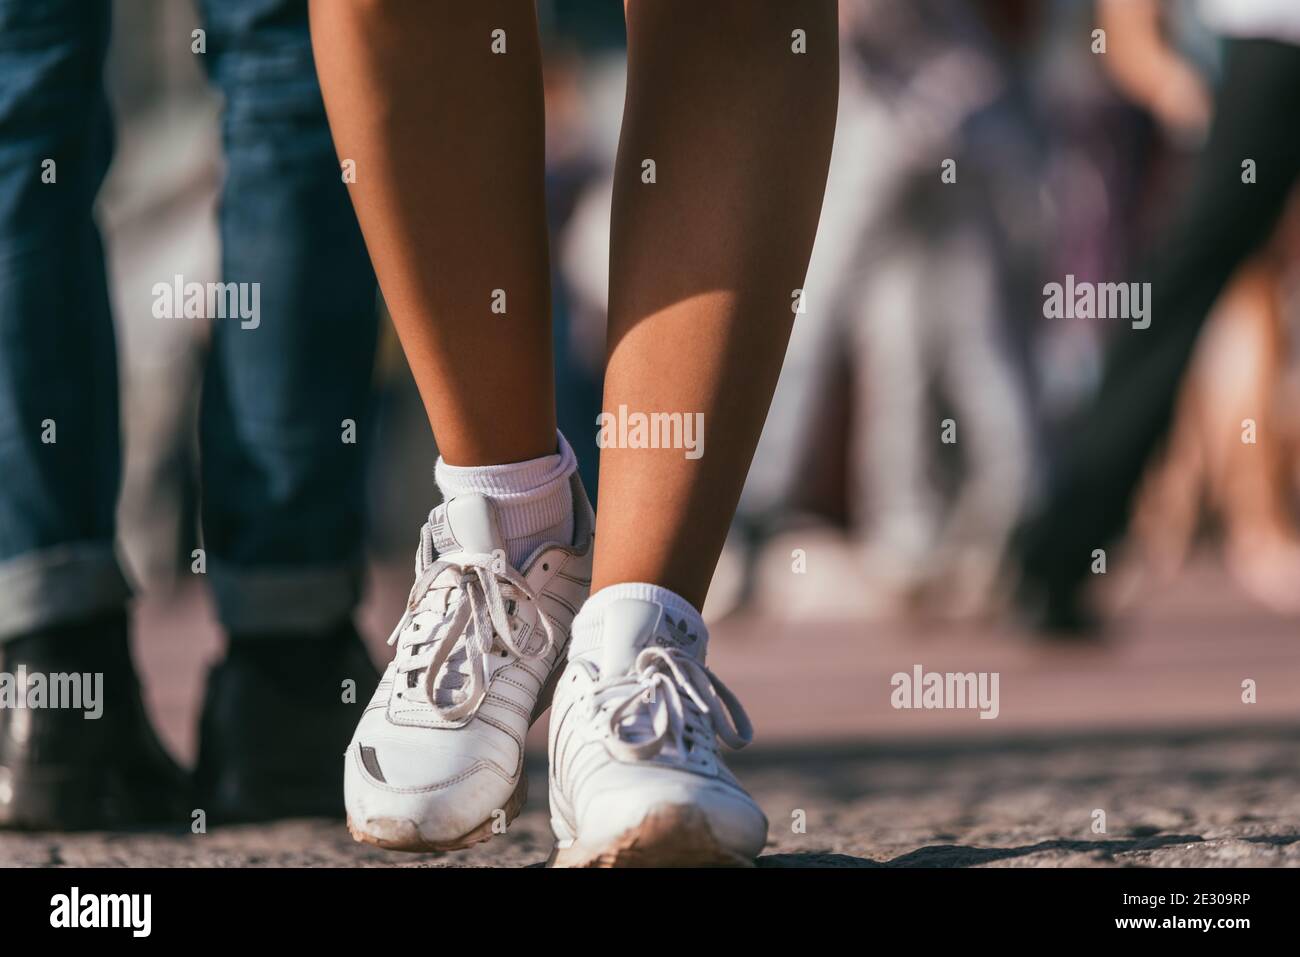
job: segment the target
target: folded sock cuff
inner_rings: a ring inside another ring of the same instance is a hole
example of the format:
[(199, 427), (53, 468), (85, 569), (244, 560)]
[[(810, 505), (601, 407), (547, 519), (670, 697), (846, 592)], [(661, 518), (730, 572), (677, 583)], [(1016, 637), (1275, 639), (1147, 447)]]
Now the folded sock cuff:
[(471, 492), (488, 496), (497, 506), (502, 535), (509, 541), (533, 536), (567, 521), (573, 508), (569, 480), (576, 469), (576, 458), (570, 445), (561, 433), (557, 431), (557, 453), (521, 462), (484, 466), (450, 466), (440, 455), (435, 466), (435, 480), (445, 500)]
[(590, 623), (596, 623), (607, 606), (620, 599), (636, 599), (658, 603), (673, 617), (684, 622), (690, 631), (707, 637), (707, 629), (699, 611), (688, 601), (676, 593), (664, 587), (648, 583), (620, 583), (603, 588), (592, 594), (584, 604), (574, 622), (574, 632)]

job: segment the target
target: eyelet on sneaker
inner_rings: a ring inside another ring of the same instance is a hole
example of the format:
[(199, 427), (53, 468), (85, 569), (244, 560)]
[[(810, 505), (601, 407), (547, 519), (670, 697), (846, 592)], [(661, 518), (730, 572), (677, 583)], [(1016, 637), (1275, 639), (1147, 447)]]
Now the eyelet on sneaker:
[(544, 562), (542, 568), (544, 572), (549, 570), (549, 564)]

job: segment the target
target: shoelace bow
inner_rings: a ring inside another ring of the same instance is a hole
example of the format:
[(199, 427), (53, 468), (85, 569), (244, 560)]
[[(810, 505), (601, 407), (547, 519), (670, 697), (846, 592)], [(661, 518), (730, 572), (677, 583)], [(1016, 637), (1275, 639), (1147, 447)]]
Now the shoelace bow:
[[(739, 700), (707, 667), (679, 650), (650, 645), (639, 653), (629, 674), (602, 683), (595, 691), (599, 696), (629, 686), (622, 698), (606, 698), (605, 705), (612, 705), (609, 715), (609, 746), (616, 755), (629, 760), (643, 760), (657, 755), (671, 737), (680, 753), (686, 754), (687, 707), (692, 705), (707, 726), (730, 747), (740, 749), (752, 741), (752, 725)], [(624, 719), (642, 707), (647, 708), (653, 735), (645, 740), (629, 741), (623, 735)]]
[[(422, 645), (428, 646), (403, 658), (398, 671), (403, 674), (424, 668), (423, 687), (434, 710), (442, 720), (457, 721), (476, 712), (487, 694), (492, 671), (491, 656), (495, 643), (517, 658), (543, 659), (558, 645), (549, 617), (539, 607), (537, 615), (544, 638), (539, 648), (521, 646), (511, 630), (503, 584), (534, 605), (538, 597), (520, 574), (491, 554), (467, 554), (455, 562), (439, 559), (430, 563), (415, 580), (404, 614), (387, 641), (392, 646), (421, 612), (441, 612), (442, 616), (426, 637), (413, 637), (398, 647), (408, 649)], [(465, 649), (468, 684), (458, 690), (464, 693), (462, 699), (444, 707), (438, 702), (434, 684), (441, 669), (458, 647)], [(445, 600), (433, 608), (426, 607), (430, 595), (442, 595)]]

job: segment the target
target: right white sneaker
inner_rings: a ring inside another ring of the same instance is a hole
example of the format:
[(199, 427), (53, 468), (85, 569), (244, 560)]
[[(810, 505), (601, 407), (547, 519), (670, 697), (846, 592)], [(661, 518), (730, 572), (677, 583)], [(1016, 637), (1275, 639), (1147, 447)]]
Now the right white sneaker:
[(545, 710), (564, 661), (572, 620), (586, 598), (590, 583), (594, 516), (577, 475), (571, 478), (574, 513), (574, 545), (555, 543), (539, 547), (519, 571), (509, 565), (493, 501), (478, 493), (457, 496), (435, 509), (422, 529), (414, 583), (405, 612), (388, 642), (398, 647), (345, 752), (344, 790), (349, 829), (356, 840), (395, 850), (430, 851), (462, 848), (490, 838), (513, 819), (527, 798), (522, 755), (527, 729)]
[(600, 608), (600, 628), (590, 637), (580, 631), (555, 694), (549, 737), (551, 814), (557, 843), (550, 862), (554, 866), (750, 866), (766, 842), (767, 820), (725, 765), (718, 753), (718, 738), (737, 749), (751, 741), (752, 729), (739, 700), (704, 666), (707, 632), (701, 627), (693, 634), (658, 602), (619, 597)]

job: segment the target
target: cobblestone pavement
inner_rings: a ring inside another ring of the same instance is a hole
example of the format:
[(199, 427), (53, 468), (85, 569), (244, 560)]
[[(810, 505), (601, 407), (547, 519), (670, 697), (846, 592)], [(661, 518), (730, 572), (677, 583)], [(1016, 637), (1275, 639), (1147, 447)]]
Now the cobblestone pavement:
[[(1000, 744), (849, 748), (833, 751), (781, 749), (734, 762), (771, 819), (771, 838), (759, 866), (877, 867), (882, 866), (1300, 866), (1300, 729), (1244, 730), (1201, 735), (1105, 737), (1045, 741), (1023, 740)], [(314, 820), (216, 829), (205, 835), (166, 833), (57, 835), (0, 833), (0, 863), (39, 866), (525, 866), (543, 863), (550, 847), (542, 765), (530, 767), (534, 788), (525, 810), (506, 834), (470, 850), (440, 855), (407, 855), (354, 844), (340, 822)], [(1105, 833), (1093, 833), (1097, 810), (1104, 812)]]

